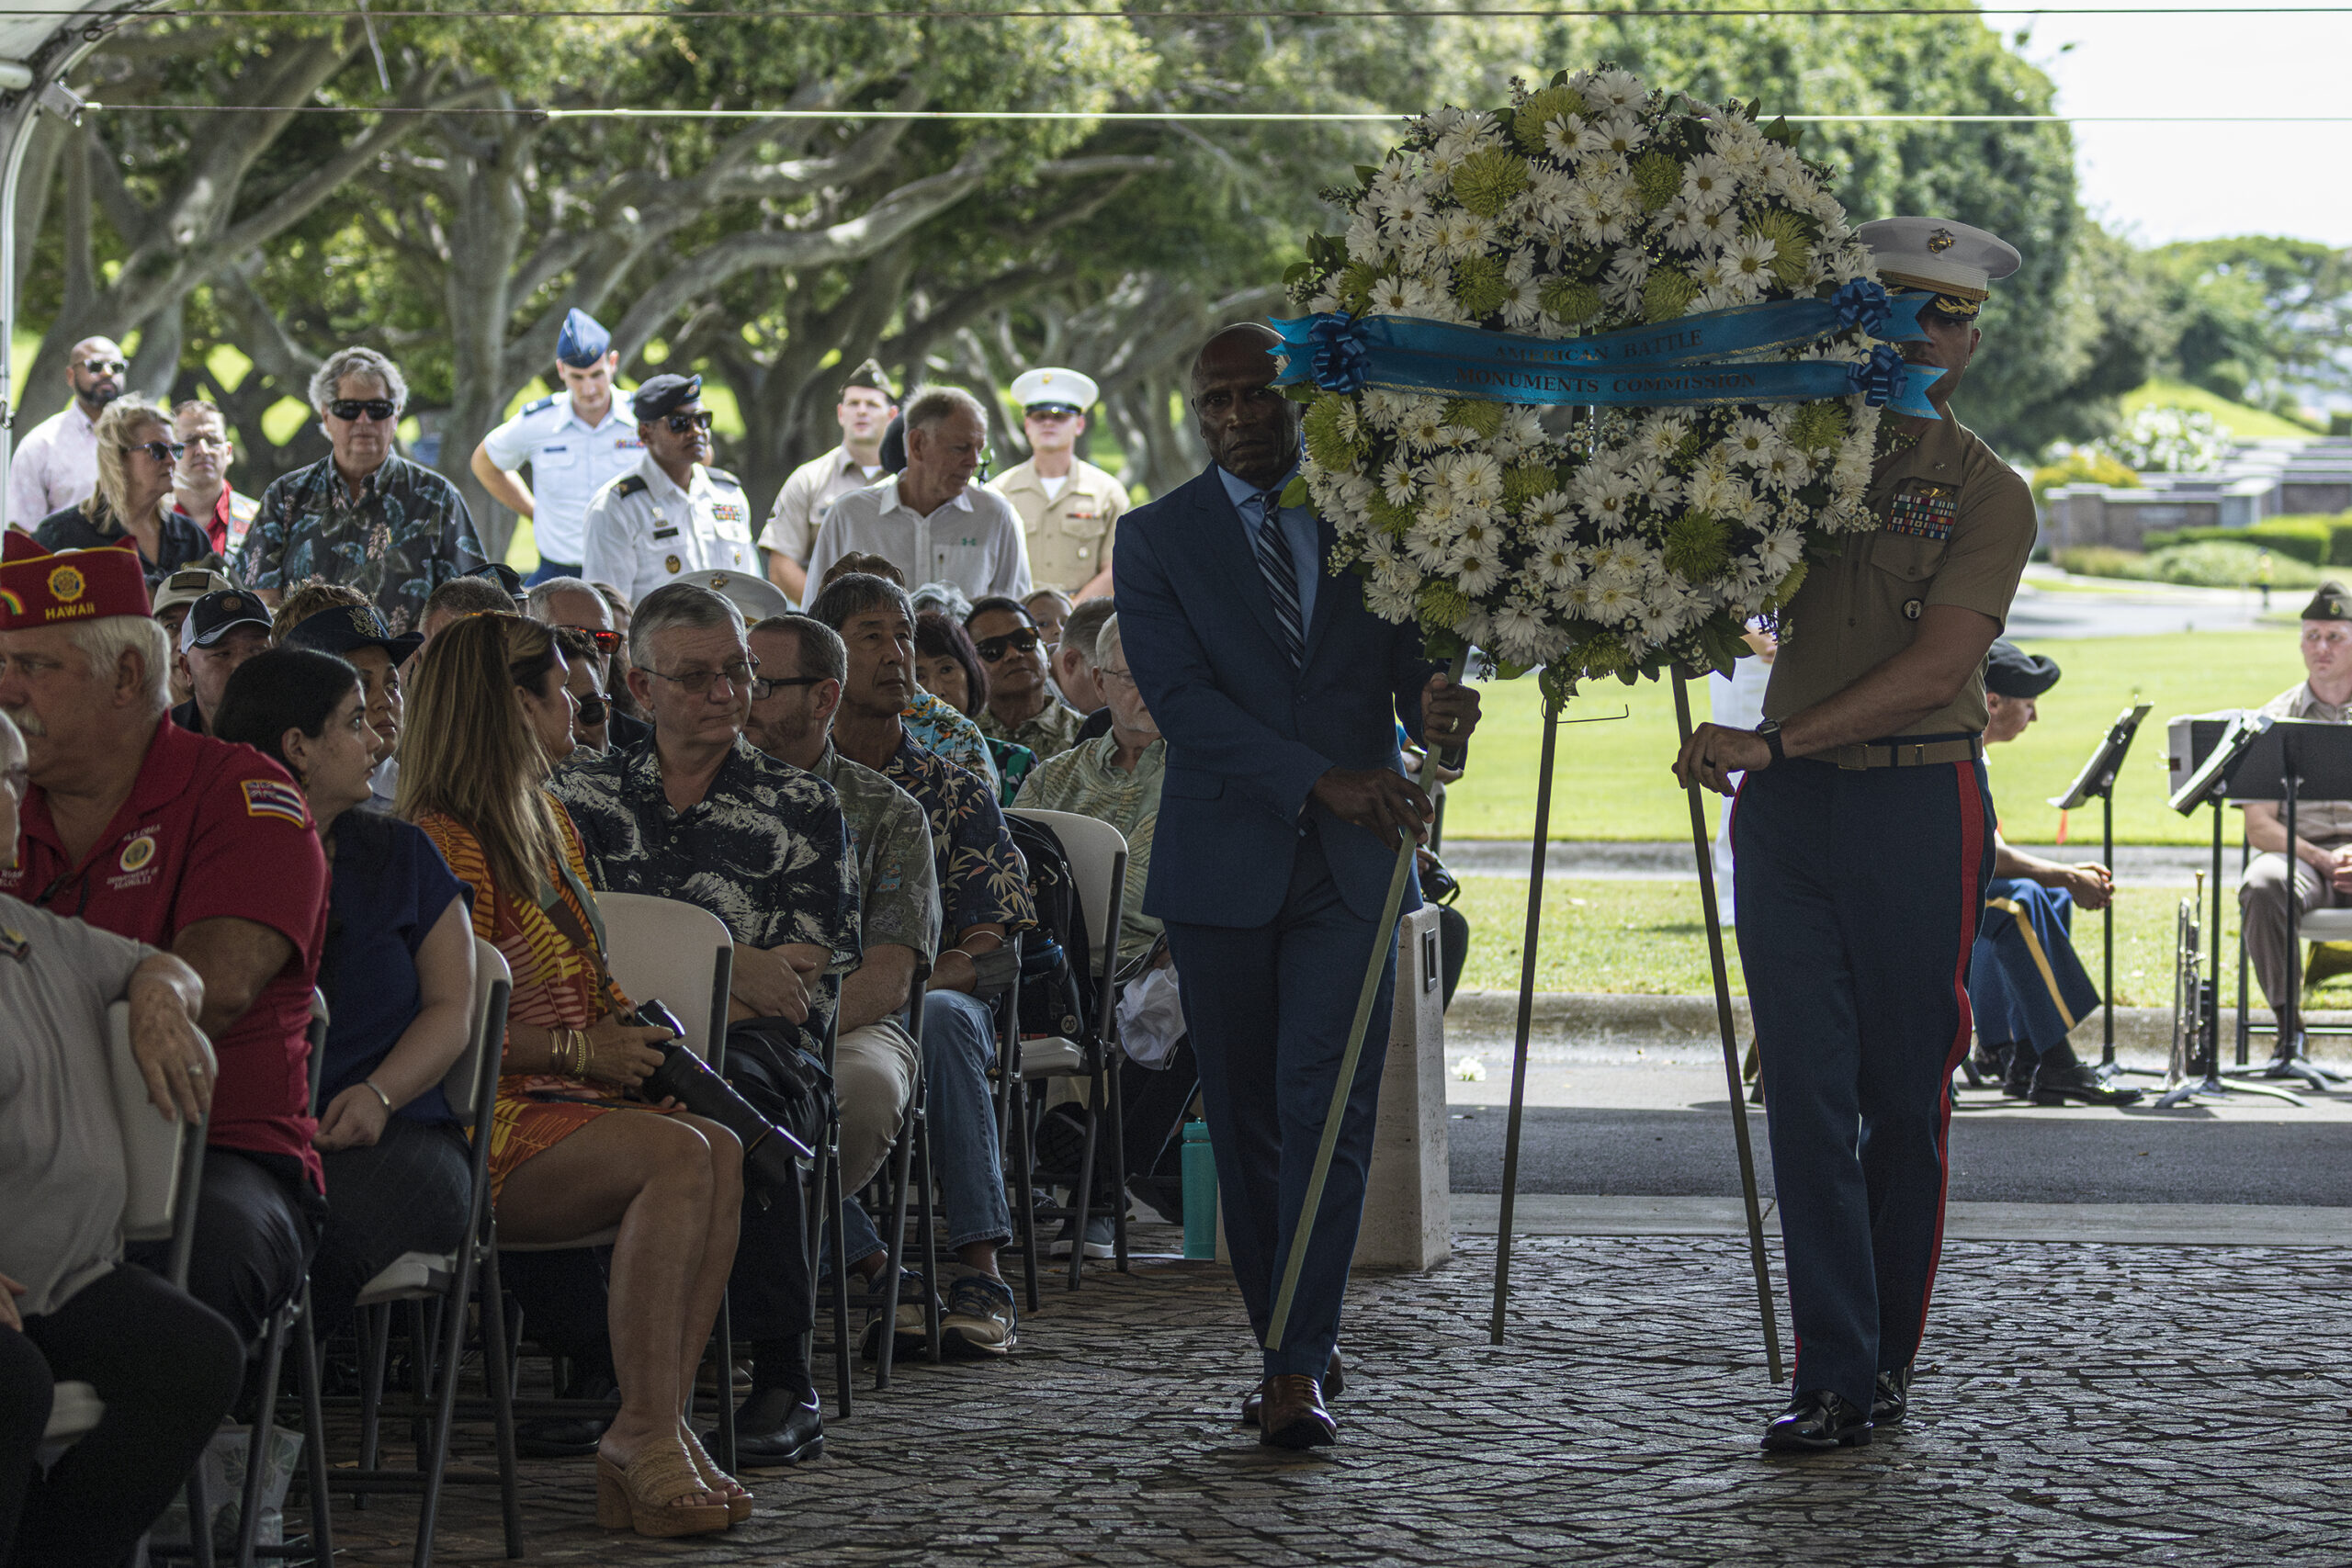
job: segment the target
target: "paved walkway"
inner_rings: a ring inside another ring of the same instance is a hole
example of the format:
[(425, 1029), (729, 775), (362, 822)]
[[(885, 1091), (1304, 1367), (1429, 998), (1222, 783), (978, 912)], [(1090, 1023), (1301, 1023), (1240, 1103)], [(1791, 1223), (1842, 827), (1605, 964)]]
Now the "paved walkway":
[[(1487, 1343), (1493, 1242), (1464, 1235), (1454, 1261), (1429, 1275), (1360, 1279), (1351, 1303), (1343, 1445), (1323, 1456), (1272, 1455), (1229, 1424), (1251, 1364), (1228, 1279), (1213, 1265), (1158, 1262), (1048, 1298), (1011, 1365), (911, 1367), (887, 1396), (865, 1392), (821, 1463), (760, 1482), (761, 1512), (729, 1535), (660, 1544), (600, 1533), (586, 1462), (526, 1461), (528, 1552), (535, 1562), (1012, 1564), (1605, 1563), (2005, 1564), (2152, 1562), (2341, 1565), (2352, 1553), (2352, 1509), (2339, 1485), (2352, 1358), (2341, 1314), (2352, 1250), (2305, 1247), (2199, 1247), (1957, 1241), (1948, 1247), (1912, 1424), (1868, 1449), (1800, 1461), (1760, 1458), (1753, 1437), (1776, 1400), (1767, 1382), (1744, 1244), (1725, 1235), (1523, 1235), (1514, 1251), (1515, 1312), (1508, 1347)], [(450, 1495), (437, 1562), (500, 1562), (493, 1495), (472, 1489)], [(342, 1519), (345, 1563), (403, 1563), (410, 1507), (390, 1500)]]

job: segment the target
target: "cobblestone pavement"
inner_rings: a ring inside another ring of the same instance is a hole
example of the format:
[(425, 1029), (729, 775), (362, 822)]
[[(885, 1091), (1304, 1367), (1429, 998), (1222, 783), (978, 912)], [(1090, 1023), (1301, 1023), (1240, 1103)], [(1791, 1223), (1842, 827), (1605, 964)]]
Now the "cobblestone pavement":
[[(1515, 1314), (1507, 1348), (1487, 1345), (1492, 1240), (1464, 1238), (1453, 1262), (1430, 1275), (1360, 1277), (1351, 1294), (1342, 1446), (1316, 1456), (1275, 1455), (1231, 1423), (1253, 1363), (1228, 1276), (1214, 1265), (1160, 1261), (1094, 1275), (1075, 1297), (1051, 1285), (1011, 1364), (910, 1365), (886, 1395), (859, 1382), (855, 1419), (831, 1427), (827, 1459), (800, 1470), (752, 1477), (760, 1512), (729, 1534), (662, 1544), (597, 1531), (587, 1461), (525, 1461), (528, 1556), (537, 1562), (1023, 1564), (1593, 1563), (2016, 1564), (2131, 1562), (2342, 1564), (2352, 1560), (2352, 1505), (2342, 1490), (2352, 1365), (2343, 1311), (2352, 1251), (1962, 1242), (1948, 1246), (1912, 1423), (1862, 1450), (1798, 1460), (1762, 1458), (1754, 1438), (1777, 1400), (1767, 1383), (1744, 1243), (1721, 1237), (1544, 1237), (1514, 1247)], [(448, 1492), (437, 1562), (502, 1562), (493, 1490)], [(403, 1563), (413, 1504), (380, 1498), (366, 1516), (337, 1510), (344, 1562)], [(461, 1454), (486, 1452), (486, 1428), (461, 1434)], [(1174, 1233), (1147, 1228), (1143, 1245), (1170, 1246)]]

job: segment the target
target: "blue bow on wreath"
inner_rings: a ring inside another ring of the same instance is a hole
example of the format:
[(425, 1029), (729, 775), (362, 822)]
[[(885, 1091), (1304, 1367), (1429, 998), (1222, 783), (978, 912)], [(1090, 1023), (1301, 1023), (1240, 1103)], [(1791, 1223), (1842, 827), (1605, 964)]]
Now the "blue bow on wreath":
[(1910, 381), (1909, 368), (1897, 349), (1884, 343), (1874, 346), (1868, 360), (1847, 367), (1847, 377), (1850, 389), (1862, 396), (1871, 407), (1882, 407), (1891, 400), (1902, 400)]
[(1362, 323), (1343, 312), (1317, 316), (1307, 334), (1311, 379), (1317, 388), (1344, 394), (1355, 392), (1365, 385), (1370, 372), (1370, 353)]
[(1841, 326), (1876, 336), (1894, 316), (1894, 309), (1884, 287), (1875, 282), (1858, 278), (1848, 281), (1832, 295), (1830, 303)]

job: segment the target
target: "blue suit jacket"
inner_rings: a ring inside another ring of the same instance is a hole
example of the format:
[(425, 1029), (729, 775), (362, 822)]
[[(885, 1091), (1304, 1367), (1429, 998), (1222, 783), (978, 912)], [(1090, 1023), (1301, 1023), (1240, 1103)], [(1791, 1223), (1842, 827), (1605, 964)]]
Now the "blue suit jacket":
[[(1419, 736), (1421, 688), (1437, 666), (1425, 659), (1418, 627), (1393, 626), (1367, 610), (1355, 575), (1320, 578), (1302, 668), (1293, 666), (1279, 642), (1272, 602), (1239, 516), (1214, 468), (1121, 518), (1114, 548), (1114, 581), (1124, 653), (1169, 749), (1144, 910), (1167, 921), (1247, 928), (1272, 922), (1286, 894), (1303, 824), (1312, 816), (1340, 893), (1350, 909), (1367, 920), (1378, 918), (1396, 857), (1370, 829), (1343, 822), (1308, 799), (1313, 783), (1331, 767), (1402, 769), (1396, 723)], [(1330, 525), (1318, 522), (1324, 560), (1335, 544)], [(1405, 909), (1419, 908), (1418, 877), (1408, 882)]]

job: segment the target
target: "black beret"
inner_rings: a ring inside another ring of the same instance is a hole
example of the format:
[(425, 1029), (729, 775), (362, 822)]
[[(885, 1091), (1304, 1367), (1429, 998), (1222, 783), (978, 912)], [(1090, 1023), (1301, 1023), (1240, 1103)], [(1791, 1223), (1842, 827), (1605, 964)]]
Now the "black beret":
[(661, 374), (645, 380), (633, 393), (631, 405), (634, 415), (639, 422), (651, 421), (668, 414), (685, 403), (698, 400), (701, 384), (700, 376), (683, 377), (673, 374)]
[(2301, 612), (2301, 619), (2307, 621), (2352, 621), (2352, 591), (2347, 591), (2343, 583), (2331, 580), (2323, 582), (2316, 591), (2313, 598)]
[(2009, 698), (2034, 699), (2048, 692), (2060, 680), (2060, 667), (2050, 658), (2028, 654), (2006, 639), (1996, 639), (1988, 650), (1985, 678), (1986, 691)]

